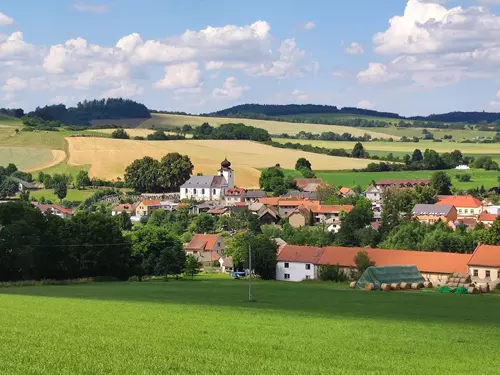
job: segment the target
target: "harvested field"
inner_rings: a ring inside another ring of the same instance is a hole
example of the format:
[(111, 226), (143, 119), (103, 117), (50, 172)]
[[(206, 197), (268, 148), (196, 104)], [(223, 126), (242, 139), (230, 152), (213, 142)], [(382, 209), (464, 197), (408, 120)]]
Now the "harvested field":
[(0, 147), (0, 165), (6, 165), (13, 162), (21, 171), (30, 172), (47, 168), (54, 166), (62, 162), (66, 157), (65, 151), (59, 150), (54, 150), (38, 148)]
[[(186, 124), (194, 126), (198, 126), (205, 122), (207, 122), (213, 126), (217, 126), (228, 123), (242, 123), (246, 125), (265, 129), (272, 134), (277, 134), (286, 133), (292, 135), (302, 131), (314, 133), (330, 132), (341, 133), (349, 133), (356, 136), (361, 136), (368, 132), (372, 137), (385, 138), (392, 137), (384, 133), (353, 127), (330, 125), (311, 124), (301, 123), (295, 123), (249, 119), (210, 117), (181, 115), (163, 114), (152, 114), (152, 118), (141, 123), (140, 128), (152, 128), (153, 126), (157, 128), (164, 128), (181, 127)], [(397, 136), (392, 136), (395, 140), (400, 138)]]
[(147, 141), (123, 140), (118, 139), (82, 137), (67, 138), (69, 150), (69, 157), (68, 164), (73, 166), (84, 165), (91, 165), (89, 172), (90, 176), (111, 179), (122, 177), (125, 169), (131, 162), (142, 157), (149, 156), (159, 159), (171, 151), (189, 155), (195, 167), (194, 173), (202, 172), (206, 175), (213, 175), (220, 166), (220, 162), (226, 157), (232, 162), (232, 166), (236, 173), (236, 185), (248, 187), (257, 187), (260, 174), (259, 168), (265, 168), (279, 163), (283, 168), (294, 168), (296, 160), (301, 157), (307, 158), (312, 164), (315, 169), (341, 169), (364, 168), (371, 160), (335, 157), (293, 150), (276, 148), (251, 141), (214, 140)]

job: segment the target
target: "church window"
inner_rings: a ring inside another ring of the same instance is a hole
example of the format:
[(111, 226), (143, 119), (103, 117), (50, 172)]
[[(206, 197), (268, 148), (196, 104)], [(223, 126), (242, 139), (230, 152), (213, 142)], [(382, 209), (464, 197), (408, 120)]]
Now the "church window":
[(193, 194), (197, 194), (197, 191), (195, 187), (193, 190)]
[(202, 195), (206, 194), (205, 193), (205, 189), (202, 189), (201, 192)]

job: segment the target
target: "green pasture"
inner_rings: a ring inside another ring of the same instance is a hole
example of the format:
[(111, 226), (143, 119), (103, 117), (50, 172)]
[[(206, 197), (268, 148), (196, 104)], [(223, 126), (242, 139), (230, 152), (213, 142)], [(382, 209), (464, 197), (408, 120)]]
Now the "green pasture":
[(462, 295), (415, 292), (367, 292), (347, 289), (345, 284), (254, 282), (255, 302), (247, 302), (247, 284), (244, 280), (197, 278), (193, 281), (157, 281), (130, 283), (103, 283), (57, 286), (10, 287), (0, 289), (0, 373), (12, 375), (40, 374), (65, 375), (94, 374), (118, 375), (189, 374), (315, 374), (467, 374), (498, 367), (498, 356), (495, 350), (481, 350), (486, 343), (497, 343), (500, 332), (499, 297), (492, 295)]
[[(465, 139), (471, 139), (478, 136), (484, 137), (486, 138), (495, 136), (496, 132), (473, 130), (469, 129), (465, 130), (439, 129), (428, 128), (427, 130), (433, 134), (435, 139), (442, 139), (446, 135), (450, 135), (454, 138), (451, 138), (458, 141)], [(399, 128), (392, 126), (393, 127), (371, 128), (373, 127), (363, 128), (364, 127), (357, 128), (367, 131), (375, 131), (381, 133), (398, 137), (407, 136), (405, 137), (411, 138), (415, 136), (419, 137), (423, 137), (423, 128)]]
[[(68, 189), (66, 198), (64, 200), (75, 202), (82, 202), (97, 192), (98, 190), (91, 189), (85, 190), (72, 189)], [(32, 198), (40, 199), (41, 197), (45, 197), (45, 199), (50, 200), (55, 203), (59, 202), (59, 198), (55, 195), (53, 189), (42, 189), (40, 190), (32, 191), (29, 196)]]
[(10, 163), (14, 163), (21, 170), (30, 170), (37, 167), (36, 166), (50, 163), (53, 158), (52, 152), (49, 149), (33, 148), (5, 147), (0, 147), (0, 166), (6, 166)]
[[(399, 123), (400, 119), (390, 118), (384, 117), (380, 117), (365, 115), (354, 114), (342, 113), (307, 113), (309, 114), (288, 115), (280, 116), (276, 116), (278, 117), (288, 119), (301, 119), (305, 120), (312, 119), (322, 119), (330, 121), (337, 119), (361, 119), (373, 121), (380, 121), (389, 122), (394, 124)], [(413, 122), (410, 120), (405, 120), (405, 122)], [(372, 128), (375, 130), (378, 128)]]

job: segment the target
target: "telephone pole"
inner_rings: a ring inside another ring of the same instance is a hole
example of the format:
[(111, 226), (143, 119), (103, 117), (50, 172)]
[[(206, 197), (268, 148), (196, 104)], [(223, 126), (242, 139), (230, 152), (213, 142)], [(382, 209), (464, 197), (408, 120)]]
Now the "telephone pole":
[(248, 294), (249, 302), (251, 302), (253, 301), (252, 294), (252, 270), (251, 251), (251, 247), (249, 244), (249, 250), (248, 254), (249, 260), (249, 289)]

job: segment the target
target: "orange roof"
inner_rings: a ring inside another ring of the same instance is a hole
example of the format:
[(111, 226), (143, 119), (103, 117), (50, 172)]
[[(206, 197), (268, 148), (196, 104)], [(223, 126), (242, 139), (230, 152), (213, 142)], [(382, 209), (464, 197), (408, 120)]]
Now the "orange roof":
[(287, 216), (289, 217), (295, 214), (300, 214), (305, 217), (308, 218), (310, 213), (310, 209), (308, 207), (302, 206), (300, 206), (297, 208)]
[(261, 198), (258, 198), (258, 202), (263, 204), (268, 205), (277, 206), (280, 199), (280, 197), (265, 197)]
[(468, 264), (475, 266), (479, 266), (500, 267), (500, 246), (486, 245), (480, 244), (475, 250)]
[(303, 189), (305, 187), (310, 184), (322, 184), (323, 182), (324, 181), (320, 178), (295, 178), (294, 180), (296, 184), (299, 189)]
[(72, 216), (73, 215), (73, 211), (70, 209), (68, 209), (56, 204), (54, 204), (53, 203), (52, 208), (57, 210), (64, 214)]
[(237, 202), (233, 205), (236, 206), (247, 206), (249, 205), (245, 202)]
[(481, 213), (478, 218), (478, 221), (483, 222), (492, 222), (496, 220), (498, 218), (500, 218), (500, 215), (496, 214), (491, 214), (486, 211), (485, 211)]
[(159, 200), (142, 200), (140, 203), (146, 206), (157, 206), (161, 205), (161, 201)]
[(186, 247), (186, 249), (200, 250), (207, 251), (213, 250), (214, 247), (219, 238), (219, 236), (214, 234), (195, 234), (190, 242)]
[(456, 207), (473, 207), (475, 208), (482, 207), (482, 202), (478, 199), (472, 196), (468, 195), (469, 196), (451, 196), (447, 198), (441, 200), (437, 203), (435, 204), (441, 205), (445, 204), (448, 205), (452, 205)]
[[(355, 267), (354, 258), (357, 253), (361, 251), (366, 251), (371, 259), (377, 266), (400, 265), (415, 265), (422, 272), (450, 274), (448, 273), (468, 273), (467, 264), (472, 255), (468, 254), (462, 254), (438, 252), (409, 251), (405, 250), (394, 250), (363, 248), (333, 247), (325, 247), (321, 256), (317, 264), (328, 264), (333, 265), (338, 264), (344, 267)], [(284, 251), (295, 253), (304, 252), (304, 255), (295, 255), (295, 259), (305, 258), (318, 249), (317, 247), (301, 246), (291, 246), (293, 250), (286, 250), (291, 245), (285, 245), (277, 259), (281, 260), (281, 255)], [(499, 253), (498, 251), (500, 261), (500, 250)]]
[(341, 188), (340, 188), (339, 192), (342, 194), (346, 194), (352, 191), (353, 190), (347, 187), (343, 187)]
[(338, 213), (344, 210), (347, 214), (348, 213), (355, 207), (352, 205), (320, 205), (318, 206), (312, 207), (312, 211), (315, 213), (323, 214), (334, 213)]
[(278, 261), (287, 262), (311, 263), (315, 264), (319, 264), (319, 261), (323, 253), (323, 249), (318, 247), (305, 246), (285, 245), (280, 248), (277, 259)]
[(122, 211), (120, 212), (127, 211), (134, 211), (136, 207), (136, 205), (135, 203), (131, 204), (125, 203), (127, 204), (119, 204), (113, 207), (113, 211)]
[(320, 202), (319, 201), (299, 200), (280, 200), (278, 203), (279, 206), (315, 206), (319, 205)]

